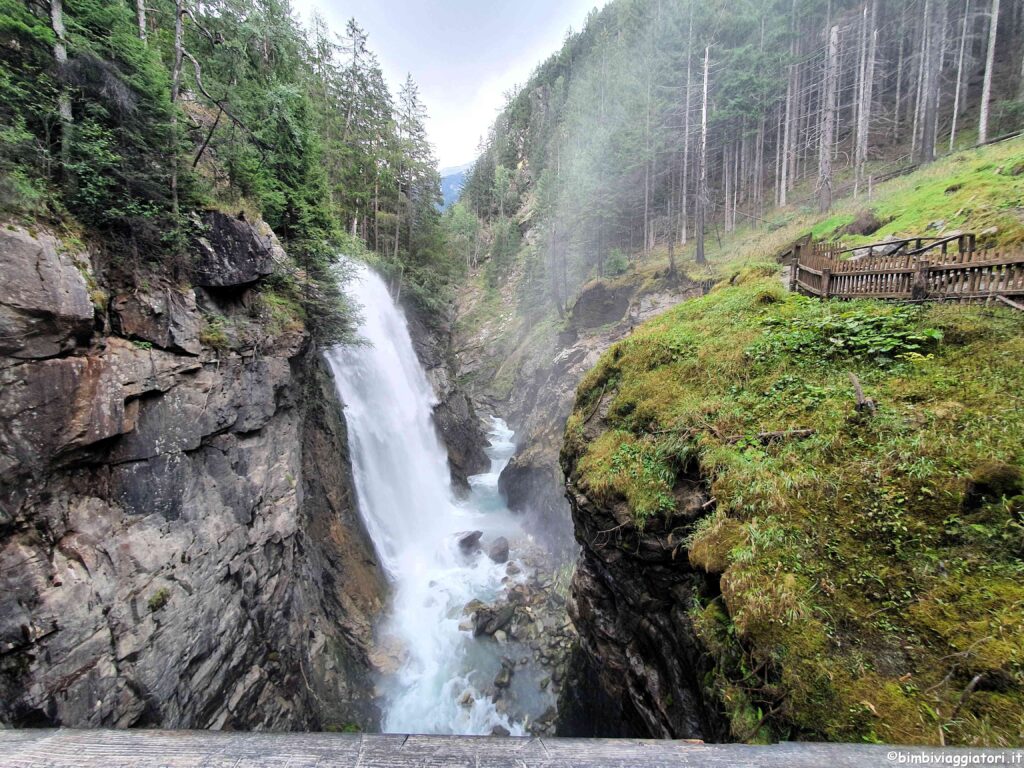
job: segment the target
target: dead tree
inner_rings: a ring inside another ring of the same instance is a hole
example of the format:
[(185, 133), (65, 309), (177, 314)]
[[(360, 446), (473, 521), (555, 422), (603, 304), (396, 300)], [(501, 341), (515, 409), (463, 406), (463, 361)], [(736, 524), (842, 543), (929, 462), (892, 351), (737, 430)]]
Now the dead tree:
[(822, 124), (819, 151), (819, 177), (818, 182), (819, 208), (821, 212), (827, 212), (832, 206), (832, 146), (834, 142), (835, 124), (835, 114), (837, 95), (836, 81), (839, 53), (838, 39), (839, 33), (839, 25), (834, 25), (830, 31), (825, 76), (825, 102), (822, 109)]

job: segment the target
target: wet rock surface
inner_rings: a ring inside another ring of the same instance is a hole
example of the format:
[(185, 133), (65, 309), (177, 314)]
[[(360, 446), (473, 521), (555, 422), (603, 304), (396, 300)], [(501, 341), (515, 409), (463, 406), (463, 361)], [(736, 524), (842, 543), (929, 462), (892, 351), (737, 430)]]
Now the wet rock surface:
[[(25, 277), (20, 291), (0, 291), (0, 321), (17, 336), (0, 361), (0, 724), (27, 725), (312, 729), (353, 722), (372, 728), (376, 721), (368, 661), (372, 621), (385, 589), (369, 542), (358, 519), (347, 463), (345, 423), (330, 376), (301, 331), (270, 333), (239, 299), (169, 288), (155, 279), (145, 290), (112, 283), (102, 289), (115, 299), (94, 325), (86, 278), (92, 282), (88, 253), (67, 257), (54, 237), (7, 230), (0, 252), (1, 271)], [(220, 232), (238, 248), (211, 236), (205, 264), (225, 280), (258, 280), (268, 266), (252, 249), (267, 247), (268, 236), (235, 219)], [(232, 325), (227, 343), (216, 351), (198, 344), (203, 308), (214, 309)]]
[[(587, 720), (617, 715), (624, 731), (657, 738), (724, 740), (729, 732), (716, 695), (704, 688), (703, 681), (714, 662), (697, 637), (688, 611), (698, 597), (709, 599), (719, 594), (718, 578), (692, 566), (680, 547), (707, 506), (707, 491), (696, 467), (675, 488), (679, 512), (670, 519), (655, 517), (638, 529), (625, 502), (597, 504), (576, 487), (575, 456), (568, 450), (563, 459), (576, 537), (581, 547), (568, 600), (569, 614), (579, 633), (580, 657), (572, 663), (582, 691), (587, 689), (589, 675), (596, 674), (601, 694), (585, 697), (578, 691), (564, 702), (565, 728), (584, 728)], [(599, 402), (594, 421), (585, 428), (589, 440), (597, 436), (604, 413)]]
[(446, 449), (452, 481), (457, 491), (463, 494), (469, 490), (468, 477), (487, 471), (490, 464), (486, 451), (488, 440), (470, 394), (458, 383), (459, 364), (453, 349), (454, 338), (451, 318), (433, 318), (428, 322), (424, 313), (407, 302), (404, 309), (410, 333), (417, 356), (424, 368), (438, 401), (434, 408), (434, 423)]
[[(701, 286), (683, 279), (676, 285), (656, 281), (652, 287), (596, 281), (584, 288), (560, 331), (532, 334), (528, 325), (519, 329), (520, 339), (506, 338), (507, 328), (514, 325), (513, 319), (504, 315), (481, 327), (461, 331), (456, 338), (458, 368), (473, 382), (471, 394), (480, 402), (486, 402), (516, 430), (518, 451), (500, 475), (499, 487), (511, 510), (528, 515), (530, 528), (551, 543), (559, 556), (573, 556), (575, 547), (559, 458), (565, 422), (570, 412), (579, 381), (610, 345), (624, 337), (638, 324), (681, 301), (701, 294)], [(460, 297), (460, 314), (470, 313), (479, 297), (468, 292)]]
[[(461, 628), (477, 637), (479, 642), (492, 642), (500, 649), (500, 664), (485, 693), (493, 699), (499, 712), (509, 713), (516, 722), (525, 722), (526, 731), (535, 735), (554, 735), (556, 728), (558, 698), (568, 678), (570, 659), (577, 642), (576, 632), (566, 613), (566, 597), (568, 586), (568, 570), (564, 568), (557, 571), (551, 570), (549, 555), (538, 549), (524, 552), (513, 546), (512, 555), (518, 558), (507, 563), (506, 591), (494, 602), (471, 601), (463, 608), (466, 619)], [(524, 708), (540, 712), (533, 720), (523, 714)]]

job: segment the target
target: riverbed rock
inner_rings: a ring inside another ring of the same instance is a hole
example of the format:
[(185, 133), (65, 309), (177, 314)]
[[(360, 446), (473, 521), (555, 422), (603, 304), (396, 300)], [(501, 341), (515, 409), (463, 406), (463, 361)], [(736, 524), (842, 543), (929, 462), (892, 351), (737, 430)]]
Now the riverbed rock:
[(507, 659), (502, 658), (501, 668), (494, 679), (493, 684), (497, 689), (505, 689), (509, 687), (514, 671), (514, 664)]
[(503, 726), (499, 724), (492, 727), (490, 734), (492, 736), (505, 737), (509, 737), (511, 734), (509, 730)]
[(474, 614), (474, 636), (492, 635), (499, 630), (504, 629), (512, 620), (515, 610), (514, 606), (506, 604), (495, 606), (485, 606), (478, 609)]
[(509, 541), (504, 537), (498, 537), (491, 545), (488, 551), (489, 558), (496, 563), (502, 564), (507, 562), (509, 558)]
[(466, 555), (473, 554), (481, 550), (480, 540), (483, 534), (483, 531), (471, 531), (457, 534), (457, 543), (461, 552)]

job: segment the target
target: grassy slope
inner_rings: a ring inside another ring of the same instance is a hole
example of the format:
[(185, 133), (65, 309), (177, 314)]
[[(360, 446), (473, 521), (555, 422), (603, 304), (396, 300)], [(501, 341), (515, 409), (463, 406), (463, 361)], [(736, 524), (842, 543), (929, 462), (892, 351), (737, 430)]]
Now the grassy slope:
[[(741, 227), (731, 233), (723, 234), (720, 241), (712, 235), (707, 242), (709, 266), (697, 267), (692, 260), (692, 247), (683, 252), (683, 263), (692, 276), (699, 277), (728, 274), (737, 264), (771, 258), (809, 231), (819, 239), (838, 239), (849, 245), (880, 241), (890, 235), (902, 236), (917, 235), (939, 236), (957, 230), (980, 233), (996, 228), (981, 236), (981, 243), (1003, 247), (1024, 245), (1024, 137), (983, 148), (966, 150), (943, 158), (924, 169), (877, 186), (869, 201), (866, 195), (838, 200), (828, 217), (820, 216), (813, 205), (774, 209), (765, 216), (770, 226)], [(869, 236), (848, 235), (842, 229), (860, 214), (870, 209), (885, 225)], [(654, 258), (660, 263), (667, 263), (667, 256), (660, 251)], [(797, 190), (798, 197), (809, 190)]]
[[(697, 460), (709, 483), (718, 508), (691, 532), (688, 557), (694, 565), (721, 576), (722, 597), (690, 607), (698, 632), (719, 664), (708, 684), (726, 705), (736, 739), (815, 738), (915, 743), (1024, 744), (1024, 502), (1019, 478), (1024, 459), (1024, 319), (1010, 310), (943, 306), (909, 308), (870, 302), (820, 302), (785, 293), (772, 264), (743, 268), (735, 284), (670, 310), (609, 351), (581, 385), (565, 448), (577, 458), (578, 486), (593, 499), (627, 499), (639, 526), (652, 515), (672, 515), (675, 468)], [(963, 154), (878, 191), (879, 216), (898, 215), (894, 228), (942, 218), (955, 223), (967, 193), (978, 216), (1006, 243), (1020, 241), (1023, 177), (997, 172), (1024, 161), (1024, 142)], [(603, 393), (614, 393), (604, 434), (589, 444), (582, 439), (581, 419)], [(880, 405), (873, 417), (855, 412), (850, 371)], [(813, 437), (762, 445), (753, 435), (800, 428), (814, 429)], [(755, 258), (741, 251), (721, 269)]]

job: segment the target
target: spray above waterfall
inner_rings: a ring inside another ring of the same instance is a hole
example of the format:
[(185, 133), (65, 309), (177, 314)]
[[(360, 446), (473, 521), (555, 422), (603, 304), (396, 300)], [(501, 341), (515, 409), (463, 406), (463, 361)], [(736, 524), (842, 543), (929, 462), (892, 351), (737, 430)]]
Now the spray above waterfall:
[[(497, 477), (513, 452), (512, 434), (498, 418), (491, 421), (491, 471), (472, 478), (469, 498), (456, 501), (450, 482), (446, 456), (431, 420), (436, 398), (417, 359), (405, 319), (380, 278), (366, 266), (357, 266), (347, 290), (362, 306), (361, 343), (331, 350), (328, 355), (345, 409), (354, 477), (361, 515), (393, 587), (392, 605), (377, 631), (381, 647), (390, 649), (391, 657), (380, 683), (384, 731), (436, 733), (526, 733), (526, 723), (552, 704), (552, 694), (537, 683), (542, 672), (527, 662), (527, 649), (507, 640), (517, 609), (508, 603), (486, 621), (504, 621), (503, 629), (489, 631), (467, 608), (505, 602), (511, 590), (522, 589), (530, 567), (515, 560), (531, 543), (497, 493)], [(483, 530), (485, 543), (504, 537), (512, 542), (512, 562), (497, 562), (464, 541), (466, 531)]]

